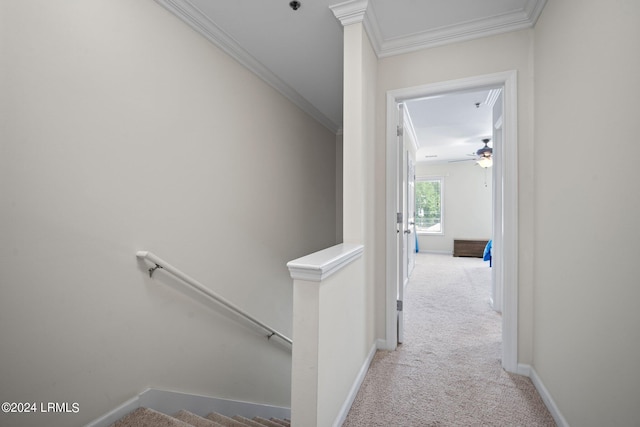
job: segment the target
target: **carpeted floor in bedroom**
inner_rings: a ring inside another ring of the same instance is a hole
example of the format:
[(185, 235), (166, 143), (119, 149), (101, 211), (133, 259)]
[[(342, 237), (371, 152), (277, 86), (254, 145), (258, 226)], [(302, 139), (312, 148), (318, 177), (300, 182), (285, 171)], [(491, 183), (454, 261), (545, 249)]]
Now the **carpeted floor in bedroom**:
[(501, 366), (501, 317), (489, 305), (491, 286), (491, 272), (488, 263), (479, 258), (455, 258), (450, 255), (430, 254), (416, 254), (416, 265), (406, 289), (404, 302), (405, 332), (404, 343), (394, 352), (379, 351), (375, 356), (343, 427), (402, 426), (556, 426), (555, 422), (529, 378), (505, 372)]

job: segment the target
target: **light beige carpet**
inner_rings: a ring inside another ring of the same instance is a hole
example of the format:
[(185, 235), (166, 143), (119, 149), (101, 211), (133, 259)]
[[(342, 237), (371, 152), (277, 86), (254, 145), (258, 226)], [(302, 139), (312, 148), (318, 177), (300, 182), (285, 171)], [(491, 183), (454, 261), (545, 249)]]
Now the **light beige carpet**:
[(182, 410), (171, 416), (156, 411), (148, 408), (141, 407), (134, 410), (122, 418), (111, 425), (110, 427), (258, 427), (290, 427), (289, 420), (270, 418), (272, 419), (268, 419), (257, 417), (250, 419), (239, 416), (235, 416), (232, 418), (213, 412), (209, 414), (204, 418), (190, 412)]
[(394, 352), (377, 352), (343, 427), (367, 426), (555, 426), (555, 422), (529, 379), (505, 372), (501, 367), (501, 318), (489, 305), (491, 274), (488, 263), (479, 258), (455, 258), (450, 255), (416, 254), (416, 267), (407, 288), (404, 305), (405, 323), (405, 342)]
[(195, 427), (224, 427), (223, 425), (210, 420), (204, 418), (185, 410), (182, 410), (172, 416), (179, 420), (187, 423)]
[(110, 426), (113, 427), (192, 427), (191, 424), (186, 423), (174, 418), (151, 409), (141, 407), (133, 411), (115, 423)]

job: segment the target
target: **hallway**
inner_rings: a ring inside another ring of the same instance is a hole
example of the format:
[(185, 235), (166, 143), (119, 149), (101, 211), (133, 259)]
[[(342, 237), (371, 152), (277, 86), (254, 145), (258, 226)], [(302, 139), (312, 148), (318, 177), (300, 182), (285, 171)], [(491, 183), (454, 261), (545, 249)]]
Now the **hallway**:
[(501, 316), (491, 309), (489, 303), (491, 272), (488, 263), (479, 258), (455, 258), (450, 255), (430, 254), (416, 254), (416, 266), (405, 293), (405, 341), (395, 352), (379, 351), (375, 357), (348, 416), (343, 426), (555, 426), (555, 422), (528, 378), (505, 372), (501, 367)]

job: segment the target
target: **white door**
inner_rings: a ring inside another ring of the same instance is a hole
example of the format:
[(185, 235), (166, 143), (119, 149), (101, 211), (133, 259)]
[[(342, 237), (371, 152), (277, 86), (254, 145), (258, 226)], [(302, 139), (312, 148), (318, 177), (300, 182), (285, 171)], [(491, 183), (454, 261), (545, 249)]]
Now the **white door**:
[(411, 156), (410, 151), (405, 149), (407, 161), (407, 183), (405, 187), (406, 191), (406, 205), (405, 209), (407, 220), (405, 231), (408, 237), (406, 242), (407, 266), (407, 278), (411, 276), (415, 263), (416, 244), (417, 244), (415, 228), (415, 163)]
[[(411, 230), (409, 226), (408, 191), (409, 156), (406, 147), (404, 146), (405, 138), (401, 135), (400, 137), (402, 141), (402, 151), (400, 155), (402, 156), (402, 183), (401, 187), (402, 195), (401, 209), (403, 222), (402, 226), (403, 240), (402, 262), (403, 270), (402, 284), (406, 288), (409, 276), (409, 246)], [(406, 127), (406, 123), (403, 126), (403, 132)]]
[(404, 175), (404, 146), (403, 139), (404, 107), (401, 103), (397, 105), (399, 109), (397, 129), (397, 143), (396, 156), (397, 172), (396, 176), (397, 182), (397, 195), (396, 206), (397, 218), (396, 225), (397, 275), (396, 279), (397, 299), (397, 342), (402, 344), (404, 332), (403, 306), (404, 292), (404, 279), (406, 275), (406, 235), (404, 232), (405, 228), (404, 201)]

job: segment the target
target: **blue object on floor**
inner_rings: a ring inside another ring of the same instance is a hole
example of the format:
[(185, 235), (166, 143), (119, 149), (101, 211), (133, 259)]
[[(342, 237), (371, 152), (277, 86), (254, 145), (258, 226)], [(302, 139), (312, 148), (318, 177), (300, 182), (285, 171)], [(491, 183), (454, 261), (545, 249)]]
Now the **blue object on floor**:
[(486, 245), (484, 251), (483, 256), (483, 260), (485, 261), (489, 261), (490, 265), (491, 268), (492, 266), (492, 251), (491, 253), (492, 247), (492, 240), (489, 240)]

